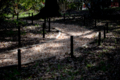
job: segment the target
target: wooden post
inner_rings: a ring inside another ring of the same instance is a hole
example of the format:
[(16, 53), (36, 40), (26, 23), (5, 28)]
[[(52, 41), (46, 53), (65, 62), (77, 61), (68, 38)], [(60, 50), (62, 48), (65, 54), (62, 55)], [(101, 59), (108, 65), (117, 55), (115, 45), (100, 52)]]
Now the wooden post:
[(65, 12), (63, 16), (64, 18), (64, 23), (65, 21)]
[(13, 15), (13, 20), (14, 18), (14, 13)]
[(20, 26), (18, 26), (18, 46), (21, 47), (21, 37)]
[(50, 31), (50, 26), (51, 28), (50, 23), (50, 16), (49, 19), (49, 33)]
[(96, 18), (95, 20), (95, 28), (96, 26)]
[(19, 14), (17, 12), (17, 22), (18, 20)]
[(104, 26), (104, 40), (106, 37), (106, 31), (105, 33), (106, 29)]
[(73, 55), (73, 36), (71, 36), (71, 58), (75, 57)]
[(26, 22), (27, 24), (27, 20), (26, 18)]
[(107, 34), (108, 32), (108, 21), (106, 24), (107, 30)]
[(43, 38), (45, 38), (45, 23), (43, 23)]
[(22, 50), (18, 49), (18, 70), (21, 70), (21, 51)]
[(73, 13), (73, 19), (75, 19), (75, 15)]
[(44, 18), (44, 28), (46, 28), (46, 18)]
[(82, 16), (84, 16), (84, 21), (83, 19), (84, 22), (84, 26), (85, 24), (85, 15)]
[(32, 14), (32, 25), (33, 23), (33, 12)]
[(49, 18), (47, 18), (47, 22), (49, 22)]
[(28, 13), (29, 15), (30, 18), (30, 13)]
[(98, 46), (101, 44), (101, 32), (99, 30), (99, 35)]
[(75, 18), (75, 13), (74, 15), (74, 20)]

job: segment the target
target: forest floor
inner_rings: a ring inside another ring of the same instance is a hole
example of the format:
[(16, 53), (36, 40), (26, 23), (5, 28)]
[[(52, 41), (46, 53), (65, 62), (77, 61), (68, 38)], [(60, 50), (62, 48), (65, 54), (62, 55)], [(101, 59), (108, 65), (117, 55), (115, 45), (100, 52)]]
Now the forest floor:
[[(88, 40), (89, 44), (87, 44), (84, 46), (78, 45), (78, 46), (74, 48), (74, 54), (76, 58), (71, 58), (70, 54), (69, 53), (71, 52), (64, 52), (63, 58), (62, 59), (58, 58), (55, 56), (42, 59), (26, 64), (22, 65), (22, 70), (20, 71), (19, 72), (17, 66), (5, 67), (0, 69), (0, 76), (1, 80), (31, 80), (35, 79), (42, 80), (119, 80), (120, 78), (119, 76), (120, 72), (120, 68), (119, 70), (120, 64), (120, 59), (119, 55), (120, 45), (119, 46), (120, 40), (119, 35), (120, 33), (119, 22), (109, 23), (109, 31), (110, 32), (106, 33), (106, 37), (104, 40), (102, 32), (102, 41), (100, 45), (98, 47), (98, 38), (90, 39), (85, 37), (79, 38), (75, 41), (81, 43), (87, 40)], [(67, 33), (68, 36), (73, 35), (70, 33), (76, 33), (80, 31), (75, 28), (76, 26), (80, 27), (79, 29), (84, 32), (84, 31), (91, 30), (95, 32), (98, 32), (99, 30), (103, 31), (103, 29), (104, 25), (100, 26), (97, 26), (96, 28), (91, 25), (92, 24), (95, 22), (91, 21), (86, 21), (86, 25), (85, 26), (79, 25), (83, 22), (73, 20), (69, 21), (66, 21), (66, 23), (62, 23), (64, 22), (57, 20), (59, 21), (54, 21), (52, 22), (52, 26), (59, 25), (57, 26), (62, 25), (59, 27), (55, 27), (58, 29), (62, 31), (62, 33)], [(72, 28), (70, 27), (75, 27), (71, 30), (67, 32), (65, 31), (70, 28)], [(81, 34), (75, 34), (76, 37), (80, 35)], [(89, 32), (88, 35), (90, 34)], [(80, 54), (78, 55), (75, 54)]]
[[(25, 22), (21, 21), (18, 23), (20, 23), (19, 27), (20, 25), (21, 35), (21, 47), (25, 47), (30, 46), (36, 44), (40, 44), (41, 42), (41, 44), (46, 42), (47, 40), (51, 40), (55, 38), (58, 34), (57, 30), (53, 28), (50, 29), (50, 33), (48, 30), (48, 24), (47, 27), (45, 29), (45, 39), (43, 39), (43, 28), (42, 26), (43, 22), (35, 21), (34, 20), (34, 24), (29, 24), (31, 23), (30, 19), (27, 24)], [(3, 23), (0, 25), (1, 26), (0, 33), (1, 34), (0, 39), (0, 52), (3, 52), (15, 49), (18, 49), (19, 45), (18, 47), (19, 43), (18, 45), (19, 41), (18, 43), (18, 27), (13, 24), (12, 21), (7, 22)]]

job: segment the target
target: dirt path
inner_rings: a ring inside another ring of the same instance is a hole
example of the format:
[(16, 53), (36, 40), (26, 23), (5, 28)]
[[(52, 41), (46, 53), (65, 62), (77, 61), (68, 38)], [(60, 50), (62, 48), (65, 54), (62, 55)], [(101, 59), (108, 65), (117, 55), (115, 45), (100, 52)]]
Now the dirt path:
[[(74, 52), (75, 54), (73, 55), (77, 56), (81, 55), (81, 54), (75, 51), (75, 49), (93, 40), (95, 35), (96, 35), (96, 32), (87, 29), (82, 26), (74, 25), (54, 23), (51, 23), (52, 27), (54, 27), (59, 30), (61, 31), (56, 37), (58, 38), (49, 42), (44, 43), (39, 45), (34, 45), (33, 47), (27, 48), (22, 48), (21, 51), (21, 59), (22, 64), (23, 64), (35, 61), (35, 60), (44, 59), (46, 58), (55, 56), (55, 57), (60, 59), (65, 57), (66, 54), (70, 53), (70, 36), (74, 36)], [(13, 50), (15, 51), (5, 52), (7, 53), (1, 53), (0, 56), (0, 67), (12, 65), (17, 65), (17, 50)]]

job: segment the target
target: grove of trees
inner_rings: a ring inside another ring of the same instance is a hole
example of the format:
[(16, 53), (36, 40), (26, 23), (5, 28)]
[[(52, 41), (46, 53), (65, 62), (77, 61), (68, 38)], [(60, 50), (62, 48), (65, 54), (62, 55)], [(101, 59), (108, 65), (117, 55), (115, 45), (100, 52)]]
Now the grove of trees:
[(23, 10), (30, 10), (28, 9), (40, 10), (43, 6), (44, 8), (44, 4), (42, 3), (45, 3), (45, 0), (0, 0), (0, 13), (12, 13), (16, 14), (18, 11)]
[[(19, 12), (24, 10), (24, 11), (32, 9), (35, 10), (40, 11), (41, 8), (43, 8), (46, 0), (0, 0), (0, 16), (3, 16), (4, 13), (8, 13), (6, 14), (10, 13), (15, 14)], [(91, 14), (92, 15), (96, 15), (94, 14), (99, 15), (105, 14), (104, 13), (106, 9), (108, 9), (111, 4), (111, 0), (55, 0), (58, 2), (59, 6), (62, 4), (64, 4), (64, 7), (67, 7), (67, 9), (72, 9), (74, 10), (78, 8), (79, 6), (79, 10), (81, 9), (82, 5), (83, 1)], [(91, 6), (89, 7), (88, 3), (90, 3)], [(120, 2), (120, 0), (116, 0), (119, 2)], [(51, 6), (52, 1), (50, 4)]]

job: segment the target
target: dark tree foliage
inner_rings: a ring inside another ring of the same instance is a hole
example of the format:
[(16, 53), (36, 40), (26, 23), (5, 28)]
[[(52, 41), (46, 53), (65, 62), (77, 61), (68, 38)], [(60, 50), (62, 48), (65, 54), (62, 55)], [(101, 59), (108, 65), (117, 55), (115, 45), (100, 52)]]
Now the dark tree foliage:
[[(104, 9), (109, 7), (111, 4), (111, 0), (85, 0), (84, 3), (85, 3), (87, 8), (88, 8), (90, 13), (94, 15), (96, 14), (100, 14), (98, 15), (102, 14)], [(88, 2), (91, 3), (91, 7), (88, 6)]]
[(0, 18), (4, 16), (4, 13), (8, 13), (6, 14), (11, 13), (12, 10), (10, 8), (12, 5), (14, 1), (15, 0), (0, 0)]
[(6, 6), (12, 5), (11, 4), (12, 2), (13, 4), (14, 0), (0, 0), (0, 10), (1, 10)]
[(40, 12), (42, 13), (40, 14), (46, 17), (51, 17), (60, 16), (59, 9), (60, 9), (58, 4), (57, 1), (58, 0), (51, 0), (53, 1), (47, 0), (46, 0), (45, 5), (45, 6)]
[[(110, 20), (116, 19), (114, 20), (118, 19), (116, 20), (120, 19), (120, 14), (118, 14), (117, 10), (115, 8), (111, 8), (108, 6), (111, 6), (111, 0), (86, 0), (83, 2), (87, 5), (86, 6), (89, 10), (90, 16), (91, 14), (92, 18), (103, 19), (112, 19)], [(88, 2), (92, 3), (91, 4), (91, 7), (88, 6)], [(118, 0), (115, 1), (120, 2)]]
[(58, 17), (62, 15), (60, 14), (59, 9), (60, 9), (58, 4), (57, 1), (58, 0), (51, 0), (53, 1), (47, 0), (45, 2), (45, 7), (42, 8), (39, 13), (32, 18), (33, 17), (25, 18), (22, 19), (31, 19), (36, 20), (41, 18), (45, 19), (43, 18), (54, 17)]

